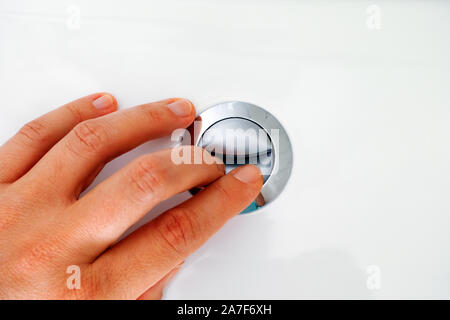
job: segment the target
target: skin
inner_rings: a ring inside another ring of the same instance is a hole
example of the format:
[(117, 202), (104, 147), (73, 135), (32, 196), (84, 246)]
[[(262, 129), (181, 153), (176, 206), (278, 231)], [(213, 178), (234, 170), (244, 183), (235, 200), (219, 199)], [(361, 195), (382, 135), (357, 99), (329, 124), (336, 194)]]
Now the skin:
[[(230, 219), (247, 207), (258, 196), (263, 180), (258, 168), (250, 165), (241, 167), (225, 175), (223, 164), (203, 150), (192, 147), (184, 147), (183, 152), (200, 152), (203, 160), (201, 164), (175, 164), (171, 159), (171, 149), (143, 156), (133, 161), (80, 198), (80, 194), (87, 188), (107, 162), (149, 140), (168, 135), (175, 129), (188, 127), (195, 119), (195, 109), (189, 101), (182, 99), (169, 99), (118, 111), (116, 99), (106, 93), (97, 93), (69, 103), (27, 124), (0, 148), (0, 299), (160, 299), (166, 284), (174, 277), (186, 258), (203, 244)], [(197, 186), (207, 186), (204, 190), (180, 205), (167, 211), (119, 242), (121, 235), (161, 201)], [(65, 272), (72, 265), (80, 266), (81, 289), (69, 289), (66, 282), (70, 274)], [(191, 107), (188, 113), (181, 115), (173, 111), (172, 106), (176, 103)]]

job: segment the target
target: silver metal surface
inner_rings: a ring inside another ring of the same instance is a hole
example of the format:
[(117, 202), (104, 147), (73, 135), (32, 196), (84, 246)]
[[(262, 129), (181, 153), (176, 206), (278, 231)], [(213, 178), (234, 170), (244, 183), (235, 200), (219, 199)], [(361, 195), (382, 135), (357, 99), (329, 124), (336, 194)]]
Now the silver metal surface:
[(201, 137), (197, 145), (202, 147), (209, 151), (213, 155), (219, 158), (224, 162), (227, 173), (240, 165), (251, 164), (258, 166), (262, 173), (265, 183), (272, 172), (274, 160), (274, 155), (272, 143), (270, 138), (266, 131), (254, 122), (243, 118), (228, 118), (217, 122), (207, 129)]
[(246, 102), (230, 101), (213, 105), (201, 113), (189, 130), (191, 134), (191, 144), (203, 147), (224, 161), (227, 172), (242, 164), (253, 163), (261, 169), (264, 179), (264, 184), (259, 197), (242, 213), (248, 213), (256, 210), (274, 201), (282, 191), (287, 183), (291, 173), (293, 164), (293, 157), (291, 144), (288, 135), (279, 121), (271, 114), (262, 108)]

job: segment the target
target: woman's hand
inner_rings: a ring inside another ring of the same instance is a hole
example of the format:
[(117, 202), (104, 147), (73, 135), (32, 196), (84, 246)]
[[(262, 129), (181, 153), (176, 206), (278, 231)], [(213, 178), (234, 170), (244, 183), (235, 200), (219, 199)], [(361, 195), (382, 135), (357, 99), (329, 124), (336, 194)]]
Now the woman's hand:
[[(201, 152), (204, 161), (200, 164), (173, 164), (170, 150), (149, 154), (135, 160), (79, 199), (80, 193), (85, 190), (108, 161), (151, 139), (171, 134), (173, 130), (188, 126), (194, 120), (195, 112), (192, 102), (182, 99), (170, 99), (118, 111), (116, 101), (110, 94), (98, 93), (67, 104), (27, 124), (0, 148), (0, 299), (156, 299), (161, 297), (164, 285), (176, 272), (186, 257), (198, 248), (232, 217), (247, 207), (257, 196), (262, 186), (262, 176), (257, 168), (250, 165), (238, 168), (224, 176), (224, 166), (205, 151), (192, 147), (188, 151)], [(163, 214), (118, 243), (119, 237), (158, 203), (176, 194), (197, 186), (209, 185), (206, 189), (187, 201)], [(74, 287), (69, 285), (73, 279)]]

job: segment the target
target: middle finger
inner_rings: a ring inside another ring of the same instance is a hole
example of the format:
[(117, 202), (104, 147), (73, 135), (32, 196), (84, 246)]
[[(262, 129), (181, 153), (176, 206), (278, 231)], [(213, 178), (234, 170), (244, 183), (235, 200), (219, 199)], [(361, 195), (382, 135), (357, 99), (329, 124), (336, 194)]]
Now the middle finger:
[[(81, 236), (74, 242), (74, 246), (87, 257), (95, 257), (116, 241), (123, 233), (140, 219), (157, 204), (169, 198), (174, 195), (198, 186), (205, 186), (224, 175), (224, 166), (219, 159), (215, 158), (205, 150), (198, 147), (185, 147), (160, 151), (140, 157), (119, 171), (87, 193), (85, 197), (74, 203), (70, 214), (64, 216), (62, 222), (68, 232), (80, 232)], [(173, 161), (172, 154), (173, 150), (177, 150), (192, 158), (202, 159), (200, 163), (195, 163), (191, 160), (186, 163), (177, 163)]]

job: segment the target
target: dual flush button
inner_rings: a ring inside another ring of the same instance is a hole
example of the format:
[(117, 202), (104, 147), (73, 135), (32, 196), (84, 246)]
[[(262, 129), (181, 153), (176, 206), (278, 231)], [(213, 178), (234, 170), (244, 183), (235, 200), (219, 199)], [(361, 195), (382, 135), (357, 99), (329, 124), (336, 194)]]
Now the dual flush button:
[[(291, 144), (286, 132), (278, 120), (267, 111), (253, 104), (237, 101), (230, 101), (217, 104), (210, 107), (201, 113), (189, 130), (191, 139), (190, 143), (204, 148), (213, 155), (223, 161), (227, 172), (239, 166), (246, 164), (253, 164), (259, 167), (263, 175), (264, 183), (261, 192), (252, 204), (241, 213), (252, 212), (272, 202), (281, 193), (287, 182), (292, 171), (293, 158)], [(191, 193), (195, 193), (199, 190), (195, 189)]]

